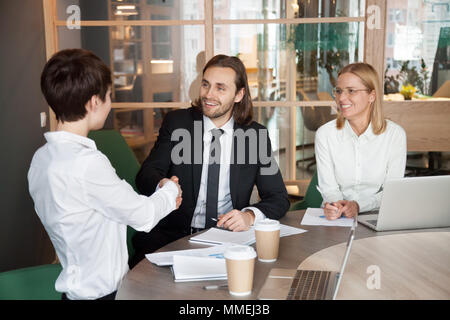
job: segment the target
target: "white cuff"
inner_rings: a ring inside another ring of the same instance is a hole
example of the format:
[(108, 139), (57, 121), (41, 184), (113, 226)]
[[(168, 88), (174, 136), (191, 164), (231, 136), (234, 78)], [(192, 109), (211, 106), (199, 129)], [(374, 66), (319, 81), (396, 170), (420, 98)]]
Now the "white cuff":
[(242, 212), (250, 210), (254, 212), (255, 216), (255, 219), (253, 225), (255, 225), (257, 221), (264, 220), (266, 217), (258, 208), (254, 207), (247, 207), (241, 210)]
[(158, 184), (156, 192), (159, 189), (166, 190), (172, 194), (174, 194), (175, 199), (178, 195), (178, 189), (176, 185), (173, 181), (170, 180), (166, 182), (162, 188), (159, 188), (159, 184)]

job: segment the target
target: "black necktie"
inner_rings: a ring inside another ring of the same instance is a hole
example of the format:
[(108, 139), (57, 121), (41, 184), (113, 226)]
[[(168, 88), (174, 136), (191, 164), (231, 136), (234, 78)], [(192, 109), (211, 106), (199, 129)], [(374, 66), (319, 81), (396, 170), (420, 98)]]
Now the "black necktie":
[(217, 218), (218, 200), (219, 179), (220, 167), (220, 158), (221, 154), (220, 137), (224, 131), (221, 129), (211, 129), (212, 136), (211, 145), (210, 149), (208, 170), (207, 185), (206, 210), (206, 217), (205, 228), (209, 228), (215, 226), (217, 222), (212, 220), (211, 218)]

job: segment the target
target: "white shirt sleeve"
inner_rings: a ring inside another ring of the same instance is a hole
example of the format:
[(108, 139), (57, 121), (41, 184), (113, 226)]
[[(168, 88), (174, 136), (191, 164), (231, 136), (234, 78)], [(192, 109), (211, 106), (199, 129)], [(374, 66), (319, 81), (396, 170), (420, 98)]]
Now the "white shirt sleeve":
[[(383, 186), (387, 180), (398, 178), (403, 178), (405, 173), (406, 164), (407, 156), (407, 140), (405, 130), (399, 126), (396, 126), (389, 142), (389, 146), (388, 151), (389, 157), (388, 164), (384, 181)], [(372, 196), (363, 198), (361, 198), (358, 202), (360, 208), (360, 212), (368, 211), (379, 208), (381, 204), (381, 200), (383, 195), (383, 191), (382, 189)]]
[(341, 200), (344, 198), (337, 181), (335, 175), (334, 162), (332, 159), (332, 153), (333, 151), (329, 145), (327, 138), (328, 132), (326, 132), (327, 127), (322, 127), (316, 132), (315, 141), (315, 154), (317, 166), (318, 178), (318, 184), (322, 191), (323, 202), (333, 202)]
[(258, 208), (254, 207), (246, 207), (241, 210), (242, 212), (250, 210), (254, 212), (255, 216), (255, 220), (253, 224), (254, 225), (259, 221), (264, 220), (266, 217)]
[(163, 218), (176, 208), (176, 198), (178, 194), (178, 190), (174, 182), (170, 181), (151, 196), (149, 197), (137, 194), (133, 189), (126, 181), (119, 178), (107, 158), (99, 153), (92, 157), (91, 161), (86, 162), (86, 167), (83, 181), (85, 194), (88, 203), (97, 211), (109, 219), (124, 224), (129, 225), (139, 231), (144, 231), (148, 232)]

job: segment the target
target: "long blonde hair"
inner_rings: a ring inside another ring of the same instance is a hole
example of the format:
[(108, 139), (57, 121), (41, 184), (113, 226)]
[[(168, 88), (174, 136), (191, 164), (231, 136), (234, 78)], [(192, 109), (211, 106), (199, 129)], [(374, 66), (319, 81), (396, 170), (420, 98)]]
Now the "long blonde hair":
[[(377, 71), (369, 64), (365, 63), (354, 63), (346, 66), (339, 72), (338, 76), (339, 76), (345, 73), (350, 73), (356, 75), (367, 89), (371, 91), (375, 91), (375, 99), (370, 106), (370, 121), (372, 125), (372, 129), (374, 134), (378, 135), (384, 132), (386, 128), (386, 122), (382, 108), (382, 100), (383, 98)], [(345, 119), (340, 111), (338, 113), (336, 125), (338, 129), (342, 129), (345, 123)]]

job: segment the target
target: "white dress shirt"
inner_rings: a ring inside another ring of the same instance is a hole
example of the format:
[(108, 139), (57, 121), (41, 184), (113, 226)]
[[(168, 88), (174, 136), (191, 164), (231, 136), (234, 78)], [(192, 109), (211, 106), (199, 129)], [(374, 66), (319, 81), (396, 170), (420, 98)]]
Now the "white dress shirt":
[(35, 209), (45, 228), (52, 242), (63, 268), (55, 284), (56, 291), (65, 292), (69, 299), (95, 299), (109, 294), (117, 290), (121, 280), (128, 270), (128, 256), (126, 238), (127, 224), (138, 230), (148, 232), (164, 217), (175, 209), (178, 190), (174, 182), (168, 182), (157, 192), (150, 197), (138, 195), (128, 183), (117, 176), (107, 157), (97, 150), (95, 142), (91, 139), (67, 132), (59, 131), (44, 133), (47, 143), (35, 152), (28, 174), (29, 190), (35, 205)]
[[(234, 120), (232, 116), (229, 121), (220, 128), (224, 131), (219, 140), (221, 145), (220, 164), (218, 199), (218, 215), (226, 213), (234, 209), (232, 203), (230, 189), (230, 165), (231, 159), (234, 128)], [(212, 120), (205, 116), (203, 116), (204, 129), (203, 140), (203, 161), (201, 179), (198, 197), (191, 225), (191, 227), (198, 228), (205, 228), (206, 207), (207, 185), (209, 158), (212, 136), (211, 130), (218, 129), (212, 121)], [(255, 221), (265, 218), (265, 215), (258, 209), (254, 207), (246, 207), (240, 211), (252, 210), (255, 214)]]
[(340, 131), (336, 127), (336, 120), (332, 120), (319, 128), (316, 133), (315, 142), (315, 152), (317, 164), (319, 186), (323, 192), (324, 202), (334, 202), (340, 200), (353, 200), (359, 204), (360, 212), (368, 211), (379, 208), (384, 184), (388, 179), (404, 177), (407, 151), (406, 146), (406, 134), (402, 127), (387, 119), (386, 131), (379, 135), (375, 135), (370, 124), (364, 133), (358, 137), (346, 119), (344, 127)]

